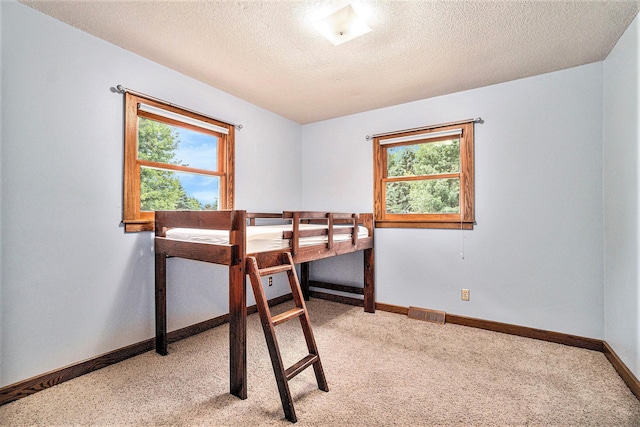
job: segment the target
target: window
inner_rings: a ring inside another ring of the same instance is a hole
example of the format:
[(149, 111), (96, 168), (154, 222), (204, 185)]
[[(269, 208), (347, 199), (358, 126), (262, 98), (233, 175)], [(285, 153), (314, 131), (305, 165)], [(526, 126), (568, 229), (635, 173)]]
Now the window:
[(129, 93), (125, 93), (125, 104), (124, 217), (125, 232), (149, 231), (154, 229), (154, 210), (212, 210), (233, 208), (234, 156), (234, 126), (167, 104)]
[(472, 229), (474, 221), (474, 174), (473, 121), (460, 124), (436, 126), (424, 129), (374, 136), (374, 206), (376, 227), (385, 228), (457, 228)]

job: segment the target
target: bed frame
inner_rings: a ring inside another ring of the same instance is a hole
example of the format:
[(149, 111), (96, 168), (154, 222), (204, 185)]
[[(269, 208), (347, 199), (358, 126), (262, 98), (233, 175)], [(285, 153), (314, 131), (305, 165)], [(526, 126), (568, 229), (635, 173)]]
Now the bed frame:
[[(155, 305), (156, 327), (156, 351), (162, 355), (167, 355), (166, 300), (166, 261), (168, 257), (178, 257), (228, 266), (229, 306), (230, 393), (242, 399), (247, 398), (246, 335), (246, 318), (247, 314), (246, 299), (246, 257), (254, 256), (261, 268), (277, 265), (283, 253), (290, 252), (295, 264), (301, 264), (301, 286), (306, 300), (310, 297), (309, 285), (360, 294), (364, 296), (362, 303), (366, 312), (375, 312), (374, 285), (374, 260), (373, 215), (369, 213), (365, 214), (320, 212), (286, 212), (279, 214), (262, 214), (248, 213), (242, 209), (221, 211), (159, 211), (155, 213)], [(364, 283), (362, 288), (328, 284), (309, 281), (309, 263), (312, 261), (363, 250), (364, 262)], [(246, 224), (253, 225), (260, 218), (291, 220), (293, 231), (284, 233), (283, 237), (290, 240), (290, 248), (272, 251), (246, 254)], [(223, 230), (229, 231), (229, 244), (222, 245), (175, 240), (166, 238), (167, 229), (178, 227)], [(311, 246), (300, 246), (299, 238), (317, 235), (318, 230), (299, 230), (299, 223), (323, 223), (329, 225), (323, 232), (327, 235), (327, 243)], [(353, 235), (350, 241), (333, 242), (334, 234), (346, 231), (334, 229), (334, 224), (346, 224), (353, 225), (345, 230)], [(357, 225), (365, 226), (369, 232), (367, 238), (358, 238)]]

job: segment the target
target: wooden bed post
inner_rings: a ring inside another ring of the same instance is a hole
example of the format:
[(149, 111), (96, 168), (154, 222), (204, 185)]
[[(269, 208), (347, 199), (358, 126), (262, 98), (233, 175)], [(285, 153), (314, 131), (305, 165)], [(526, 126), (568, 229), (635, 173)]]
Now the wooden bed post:
[(167, 355), (167, 331), (166, 308), (166, 255), (163, 253), (155, 253), (155, 307), (156, 329), (156, 338), (155, 340), (156, 352), (163, 356)]
[(375, 300), (374, 285), (375, 281), (374, 260), (374, 248), (363, 250), (364, 260), (364, 312), (375, 313)]
[(247, 386), (246, 381), (247, 377), (246, 334), (246, 319), (247, 315), (246, 298), (246, 275), (245, 271), (246, 255), (245, 237), (246, 223), (246, 211), (234, 211), (235, 215), (232, 219), (233, 226), (229, 238), (229, 243), (237, 247), (236, 257), (229, 269), (229, 332), (230, 354), (230, 393), (241, 399), (247, 399)]
[(310, 297), (309, 292), (309, 270), (310, 262), (304, 262), (300, 264), (301, 272), (300, 283), (303, 296), (305, 301), (309, 301)]

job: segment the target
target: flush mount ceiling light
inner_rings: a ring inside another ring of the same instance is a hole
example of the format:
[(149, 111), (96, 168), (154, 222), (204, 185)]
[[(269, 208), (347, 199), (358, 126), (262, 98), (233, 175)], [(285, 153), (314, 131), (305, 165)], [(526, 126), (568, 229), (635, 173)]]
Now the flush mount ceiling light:
[(372, 31), (365, 21), (356, 11), (351, 4), (314, 23), (314, 28), (319, 32), (333, 44), (337, 46), (369, 32)]

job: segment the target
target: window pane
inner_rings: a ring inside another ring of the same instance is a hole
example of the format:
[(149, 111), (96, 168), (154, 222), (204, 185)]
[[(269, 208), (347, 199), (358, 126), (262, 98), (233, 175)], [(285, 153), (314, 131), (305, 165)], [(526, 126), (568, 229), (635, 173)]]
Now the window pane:
[(460, 193), (460, 180), (457, 178), (439, 179), (399, 182), (390, 182), (386, 183), (386, 212), (390, 214), (440, 214), (459, 213)]
[(141, 171), (140, 206), (141, 211), (170, 210), (218, 210), (220, 177), (148, 168), (143, 167)]
[(387, 176), (392, 177), (426, 175), (446, 173), (458, 173), (460, 168), (459, 138), (447, 140), (427, 143), (422, 143), (392, 147), (387, 149)]
[(212, 135), (198, 132), (148, 119), (143, 117), (138, 117), (138, 158), (144, 160), (191, 167), (201, 169), (217, 171), (217, 160), (218, 138)]

